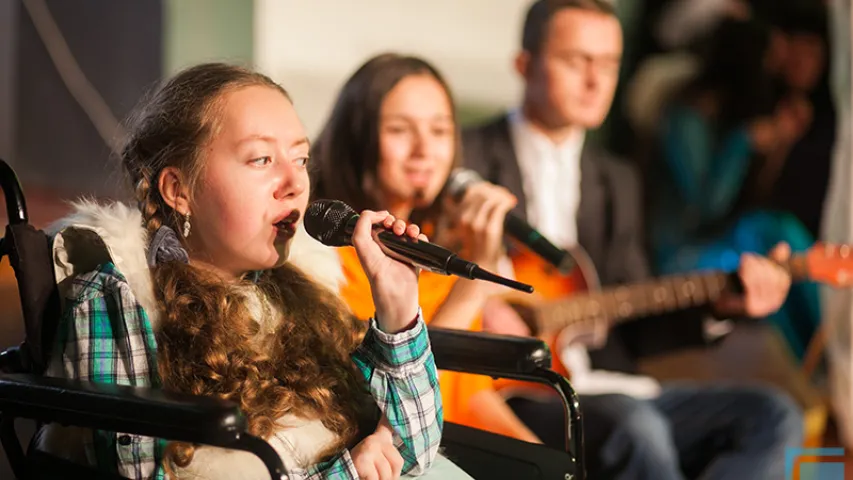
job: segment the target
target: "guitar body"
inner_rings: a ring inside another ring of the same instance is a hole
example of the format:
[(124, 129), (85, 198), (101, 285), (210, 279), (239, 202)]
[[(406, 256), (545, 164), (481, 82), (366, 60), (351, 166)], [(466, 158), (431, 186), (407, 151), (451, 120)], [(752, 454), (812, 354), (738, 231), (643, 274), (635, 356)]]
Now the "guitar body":
[[(560, 358), (562, 349), (579, 336), (571, 329), (555, 333), (540, 334), (534, 317), (536, 305), (543, 302), (561, 300), (576, 293), (599, 289), (597, 275), (584, 251), (578, 249), (569, 252), (578, 264), (568, 273), (560, 272), (557, 268), (526, 249), (519, 248), (510, 256), (516, 280), (534, 286), (533, 295), (521, 294), (509, 294), (504, 299), (528, 326), (533, 334), (547, 344), (552, 356), (552, 370), (569, 379), (571, 374)], [(508, 397), (534, 394), (553, 393), (552, 387), (537, 383), (502, 379), (496, 381), (496, 388)]]
[(516, 280), (532, 285), (535, 291), (534, 295), (537, 299), (548, 300), (556, 300), (576, 292), (588, 290), (589, 286), (580, 267), (575, 267), (567, 274), (560, 273), (557, 268), (526, 250), (522, 250), (511, 257)]

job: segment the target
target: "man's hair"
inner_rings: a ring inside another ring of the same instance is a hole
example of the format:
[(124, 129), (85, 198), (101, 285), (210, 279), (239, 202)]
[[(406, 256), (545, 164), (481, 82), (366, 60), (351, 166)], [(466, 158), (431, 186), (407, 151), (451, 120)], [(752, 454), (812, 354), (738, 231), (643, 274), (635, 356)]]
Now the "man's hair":
[(522, 40), (522, 49), (536, 56), (540, 51), (551, 20), (556, 13), (565, 9), (580, 9), (616, 16), (616, 11), (611, 1), (605, 0), (537, 0), (532, 3), (527, 11), (523, 27)]

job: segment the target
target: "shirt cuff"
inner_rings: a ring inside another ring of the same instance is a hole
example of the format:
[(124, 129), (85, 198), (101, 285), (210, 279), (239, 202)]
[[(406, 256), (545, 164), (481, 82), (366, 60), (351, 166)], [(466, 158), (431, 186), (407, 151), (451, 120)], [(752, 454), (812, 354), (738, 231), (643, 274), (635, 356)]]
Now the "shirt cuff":
[(379, 327), (375, 317), (369, 320), (369, 328), (361, 347), (372, 359), (377, 367), (389, 370), (406, 370), (423, 362), (427, 356), (430, 349), (428, 333), (423, 318), (422, 311), (419, 306), (416, 318), (411, 326), (402, 331), (393, 334), (382, 331)]

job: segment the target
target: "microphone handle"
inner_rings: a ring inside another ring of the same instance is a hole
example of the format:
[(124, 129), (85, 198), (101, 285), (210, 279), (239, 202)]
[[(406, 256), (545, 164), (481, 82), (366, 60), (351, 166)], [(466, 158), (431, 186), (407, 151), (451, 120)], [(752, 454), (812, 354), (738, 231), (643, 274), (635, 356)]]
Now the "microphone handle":
[[(524, 245), (535, 254), (558, 269), (563, 274), (569, 273), (576, 265), (574, 257), (565, 250), (556, 246), (528, 223), (513, 213), (507, 213), (504, 222), (504, 231), (506, 235), (516, 240)], [(457, 168), (451, 174), (446, 187), (448, 191), (455, 201), (460, 201), (464, 196), (465, 192), (470, 185), (486, 181), (475, 170), (463, 168)]]
[(434, 244), (409, 237), (398, 236), (393, 233), (383, 229), (382, 231), (375, 231), (374, 235), (383, 250), (386, 254), (400, 261), (414, 264), (423, 269), (445, 275), (456, 275), (464, 278), (473, 279), (473, 273), (477, 266), (475, 263), (463, 260), (449, 250)]
[[(533, 292), (532, 286), (496, 275), (481, 268), (477, 264), (463, 259), (446, 248), (406, 236), (399, 236), (379, 225), (375, 225), (373, 231), (374, 237), (387, 255), (401, 262), (412, 264), (423, 269), (444, 275), (455, 275), (467, 279), (488, 281), (529, 293)], [(353, 217), (346, 225), (346, 235), (352, 236), (358, 217)]]
[[(373, 234), (383, 251), (389, 256), (404, 263), (408, 263), (429, 271), (444, 275), (455, 275), (474, 280), (474, 272), (477, 267), (476, 263), (465, 261), (447, 249), (431, 243), (422, 241), (406, 236), (399, 236), (379, 225), (374, 225)], [(355, 225), (358, 220), (358, 216), (354, 216), (346, 224), (345, 233), (349, 239), (353, 234)]]

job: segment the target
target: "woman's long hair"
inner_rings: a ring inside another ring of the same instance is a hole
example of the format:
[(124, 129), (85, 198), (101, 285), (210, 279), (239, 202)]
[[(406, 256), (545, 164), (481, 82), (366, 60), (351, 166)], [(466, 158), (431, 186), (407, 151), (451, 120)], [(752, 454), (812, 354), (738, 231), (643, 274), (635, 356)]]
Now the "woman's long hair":
[[(380, 196), (377, 173), (380, 161), (379, 137), (380, 133), (380, 115), (383, 101), (391, 90), (404, 78), (414, 75), (429, 75), (439, 82), (453, 105), (453, 97), (447, 84), (437, 69), (424, 60), (417, 57), (386, 53), (374, 57), (361, 66), (346, 82), (337, 99), (330, 117), (312, 150), (312, 159), (317, 169), (314, 173), (312, 193), (313, 198), (330, 198), (343, 201), (359, 211), (365, 209), (380, 210), (386, 207)], [(431, 206), (413, 212), (409, 222), (435, 224), (441, 212), (443, 191)], [(455, 127), (455, 145), (454, 166), (459, 165), (460, 139), (459, 129)], [(456, 114), (454, 109), (453, 119), (456, 126)]]
[[(327, 453), (351, 443), (357, 435), (360, 410), (367, 389), (363, 377), (349, 357), (356, 346), (356, 326), (345, 306), (330, 292), (310, 281), (306, 275), (288, 264), (262, 274), (256, 284), (232, 285), (204, 270), (175, 261), (156, 266), (151, 270), (161, 320), (156, 329), (159, 372), (164, 390), (211, 396), (236, 402), (247, 417), (250, 433), (268, 439), (276, 429), (276, 421), (288, 413), (321, 420), (340, 439)], [(129, 135), (120, 157), (135, 190), (136, 199), (150, 235), (164, 224), (179, 232), (180, 216), (166, 204), (157, 186), (160, 173), (167, 166), (179, 168), (191, 191), (204, 173), (204, 149), (217, 127), (218, 111), (224, 94), (250, 86), (265, 86), (288, 96), (284, 89), (264, 75), (226, 64), (204, 64), (185, 70), (160, 87), (138, 107), (129, 124)], [(268, 315), (275, 315), (275, 332), (262, 332), (255, 313), (250, 309), (246, 291), (261, 295), (261, 304), (270, 304)], [(167, 460), (184, 467), (192, 461), (194, 446), (174, 442), (167, 450)]]

